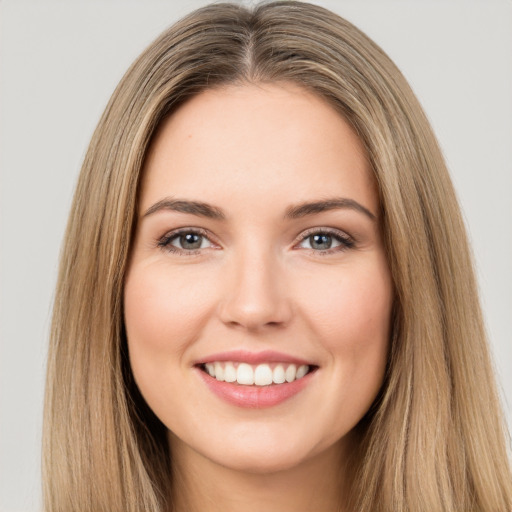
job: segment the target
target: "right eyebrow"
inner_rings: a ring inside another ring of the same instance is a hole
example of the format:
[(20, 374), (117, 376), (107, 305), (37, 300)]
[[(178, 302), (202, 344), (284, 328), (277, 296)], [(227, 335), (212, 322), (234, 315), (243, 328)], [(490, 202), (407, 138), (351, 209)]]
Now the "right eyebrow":
[(340, 209), (351, 209), (363, 214), (373, 221), (377, 219), (376, 215), (372, 213), (369, 209), (365, 207), (361, 204), (354, 200), (349, 198), (336, 198), (302, 203), (296, 206), (289, 207), (286, 212), (285, 217), (294, 219), (320, 213), (331, 210)]
[(142, 217), (146, 217), (159, 211), (167, 210), (191, 214), (203, 217), (219, 220), (225, 220), (226, 217), (223, 211), (219, 208), (203, 202), (184, 200), (174, 199), (167, 197), (154, 204), (146, 210)]

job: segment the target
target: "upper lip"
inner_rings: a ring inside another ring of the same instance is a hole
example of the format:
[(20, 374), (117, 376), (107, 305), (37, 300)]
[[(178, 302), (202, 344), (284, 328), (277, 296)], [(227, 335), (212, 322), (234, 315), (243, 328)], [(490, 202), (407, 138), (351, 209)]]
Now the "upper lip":
[(253, 352), (245, 350), (235, 350), (212, 354), (198, 360), (195, 364), (201, 364), (217, 362), (238, 362), (252, 364), (258, 364), (270, 362), (277, 362), (300, 365), (312, 365), (311, 362), (295, 356), (271, 350), (267, 350), (258, 352)]

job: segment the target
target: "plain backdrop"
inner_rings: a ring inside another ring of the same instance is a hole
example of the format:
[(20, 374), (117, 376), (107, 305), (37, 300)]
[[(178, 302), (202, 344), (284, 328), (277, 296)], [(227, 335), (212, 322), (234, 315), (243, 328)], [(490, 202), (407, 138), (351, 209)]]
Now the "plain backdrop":
[[(45, 360), (48, 329), (60, 245), (74, 186), (89, 139), (112, 91), (131, 61), (168, 25), (205, 1), (107, 0), (28, 1), (14, 0), (0, 2), (0, 158), (1, 172), (0, 219), (1, 223), (0, 344), (0, 512), (35, 511), (40, 509), (40, 443)], [(508, 419), (511, 426), (512, 376), (512, 117), (512, 2), (508, 0), (327, 0), (316, 2), (337, 12), (363, 29), (396, 61), (419, 97), (435, 129), (455, 183), (473, 244), (483, 304)]]

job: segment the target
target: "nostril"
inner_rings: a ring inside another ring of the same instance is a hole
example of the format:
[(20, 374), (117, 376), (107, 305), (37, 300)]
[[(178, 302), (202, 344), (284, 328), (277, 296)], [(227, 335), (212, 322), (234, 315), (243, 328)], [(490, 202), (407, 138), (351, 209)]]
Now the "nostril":
[(279, 279), (271, 270), (272, 264), (251, 264), (245, 260), (243, 272), (233, 274), (231, 282), (226, 283), (225, 295), (219, 304), (219, 315), (224, 324), (252, 331), (257, 331), (263, 328), (276, 328), (288, 324), (291, 316), (291, 309), (286, 289), (279, 283)]

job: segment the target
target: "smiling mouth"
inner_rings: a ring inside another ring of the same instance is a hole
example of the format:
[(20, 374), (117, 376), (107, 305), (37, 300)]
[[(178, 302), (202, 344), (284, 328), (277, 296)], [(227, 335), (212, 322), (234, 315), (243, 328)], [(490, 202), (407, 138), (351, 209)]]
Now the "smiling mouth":
[(250, 364), (241, 362), (229, 361), (217, 361), (199, 364), (199, 368), (217, 381), (242, 385), (247, 386), (268, 386), (288, 384), (303, 378), (317, 369), (317, 366), (304, 364), (300, 365), (289, 363), (274, 363)]

